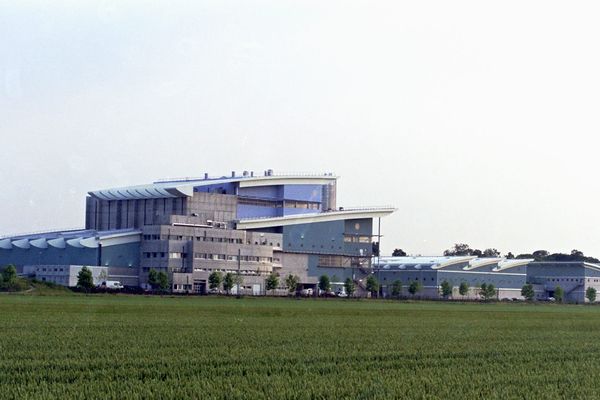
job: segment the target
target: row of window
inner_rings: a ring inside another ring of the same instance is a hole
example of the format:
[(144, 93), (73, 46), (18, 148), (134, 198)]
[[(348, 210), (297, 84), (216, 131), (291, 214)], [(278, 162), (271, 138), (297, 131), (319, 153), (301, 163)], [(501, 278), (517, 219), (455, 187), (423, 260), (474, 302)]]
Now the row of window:
[[(238, 255), (213, 254), (205, 253), (194, 253), (194, 259), (215, 260), (238, 261)], [(241, 261), (255, 262), (272, 263), (274, 259), (271, 257), (266, 257), (250, 256), (242, 255), (239, 259)]]
[[(204, 242), (228, 243), (231, 244), (244, 244), (243, 238), (231, 238), (217, 237), (199, 236), (169, 235), (152, 235), (143, 235), (143, 240), (176, 240), (181, 241), (185, 240), (190, 241), (194, 240)], [(254, 241), (254, 245), (266, 245), (280, 247), (280, 243), (268, 242), (265, 238), (260, 241)], [(252, 245), (252, 240), (247, 240), (245, 244)]]
[[(194, 259), (209, 260), (238, 261), (238, 256), (236, 255), (215, 254), (205, 253), (194, 253)], [(164, 258), (168, 256), (169, 259), (186, 259), (188, 254), (181, 252), (143, 252), (143, 258)], [(268, 257), (248, 256), (244, 255), (240, 257), (240, 261), (254, 262), (271, 263), (274, 261), (279, 262), (279, 258)]]
[[(546, 278), (546, 282), (585, 282), (586, 280), (585, 278)], [(600, 281), (599, 279), (593, 279), (587, 278), (587, 283), (595, 282), (597, 282), (596, 283)]]
[(55, 267), (55, 268), (37, 267), (36, 270), (38, 272), (64, 272), (64, 269)]
[(238, 204), (243, 205), (258, 206), (262, 207), (279, 208), (288, 208), (305, 209), (320, 210), (320, 203), (318, 202), (297, 201), (293, 200), (286, 200), (284, 201), (249, 198), (240, 197), (238, 200)]
[(326, 267), (352, 267), (352, 258), (343, 256), (319, 256), (319, 266)]
[(143, 255), (144, 258), (165, 258), (168, 254), (168, 258), (173, 259), (183, 259), (187, 258), (187, 257), (186, 253), (172, 252), (168, 253), (164, 252), (144, 252)]
[(344, 235), (344, 242), (347, 243), (371, 243), (371, 236), (348, 235)]
[[(215, 272), (228, 273), (237, 274), (239, 270), (235, 269), (215, 268), (194, 268), (195, 273), (196, 272)], [(241, 275), (249, 275), (260, 276), (261, 272), (257, 270), (241, 270), (239, 271)]]

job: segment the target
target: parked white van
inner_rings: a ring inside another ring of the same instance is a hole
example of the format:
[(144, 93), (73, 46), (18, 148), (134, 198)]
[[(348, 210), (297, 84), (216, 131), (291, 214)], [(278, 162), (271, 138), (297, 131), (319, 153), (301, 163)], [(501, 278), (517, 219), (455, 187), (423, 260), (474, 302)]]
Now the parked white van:
[(108, 289), (117, 290), (123, 289), (125, 287), (118, 281), (103, 281), (99, 286), (100, 288), (104, 288)]

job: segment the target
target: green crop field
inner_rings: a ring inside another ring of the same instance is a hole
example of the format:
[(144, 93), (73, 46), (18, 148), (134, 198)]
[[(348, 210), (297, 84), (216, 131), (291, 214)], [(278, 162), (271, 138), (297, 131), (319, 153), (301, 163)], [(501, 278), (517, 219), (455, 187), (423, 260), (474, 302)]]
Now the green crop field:
[(0, 398), (138, 398), (297, 398), (301, 399), (440, 398), (475, 399), (600, 398), (600, 307), (578, 306), (506, 304), (410, 303), (380, 301), (206, 298), (185, 298), (130, 296), (46, 296), (0, 295)]

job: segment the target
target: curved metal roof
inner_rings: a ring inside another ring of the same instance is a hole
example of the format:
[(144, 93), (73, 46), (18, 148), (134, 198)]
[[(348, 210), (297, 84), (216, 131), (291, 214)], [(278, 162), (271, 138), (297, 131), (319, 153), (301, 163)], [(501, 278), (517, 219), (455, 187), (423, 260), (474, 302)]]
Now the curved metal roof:
[(464, 267), (463, 270), (467, 271), (492, 265), (497, 264), (504, 260), (504, 258), (479, 258), (471, 261), (468, 266)]
[(499, 263), (497, 267), (492, 270), (494, 272), (499, 272), (508, 269), (521, 266), (527, 265), (532, 262), (536, 260), (532, 259), (505, 259)]
[(236, 229), (241, 230), (267, 228), (312, 223), (352, 219), (360, 219), (384, 217), (397, 210), (392, 207), (371, 207), (373, 208), (353, 209), (347, 209), (336, 211), (315, 213), (297, 214), (279, 217), (273, 217), (255, 218), (239, 220), (236, 224)]
[(165, 182), (156, 182), (151, 184), (131, 186), (93, 191), (88, 192), (89, 195), (102, 200), (154, 199), (162, 198), (192, 197), (194, 188), (198, 187), (230, 183), (239, 182), (240, 187), (249, 187), (294, 184), (298, 185), (307, 184), (327, 184), (337, 179), (337, 176), (329, 175), (273, 175), (271, 176), (245, 176), (215, 179), (195, 179)]
[(55, 231), (44, 233), (36, 233), (29, 236), (19, 236), (11, 238), (0, 239), (0, 249), (7, 250), (13, 249), (14, 247), (26, 250), (31, 248), (46, 249), (50, 247), (58, 249), (65, 249), (67, 246), (79, 248), (96, 248), (101, 244), (104, 246), (108, 246), (138, 242), (141, 240), (141, 231), (134, 229), (123, 229), (121, 230), (102, 231), (88, 230), (59, 232)]

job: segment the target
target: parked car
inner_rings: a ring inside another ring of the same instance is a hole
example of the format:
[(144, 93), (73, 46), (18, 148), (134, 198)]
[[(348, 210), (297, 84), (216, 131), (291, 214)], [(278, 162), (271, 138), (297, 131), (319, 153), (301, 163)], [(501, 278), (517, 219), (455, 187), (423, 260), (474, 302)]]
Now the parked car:
[(118, 281), (103, 281), (99, 286), (100, 288), (114, 290), (119, 290), (124, 289), (124, 286)]

